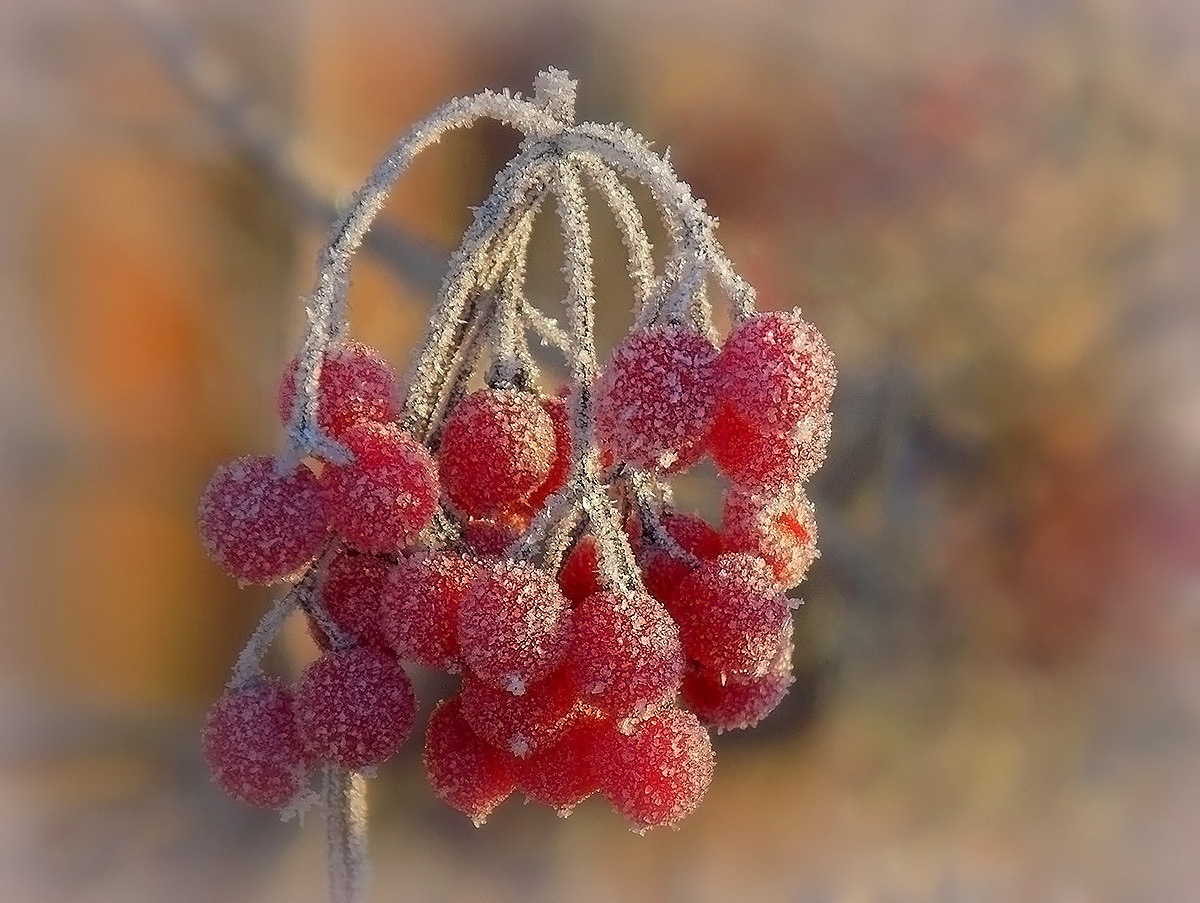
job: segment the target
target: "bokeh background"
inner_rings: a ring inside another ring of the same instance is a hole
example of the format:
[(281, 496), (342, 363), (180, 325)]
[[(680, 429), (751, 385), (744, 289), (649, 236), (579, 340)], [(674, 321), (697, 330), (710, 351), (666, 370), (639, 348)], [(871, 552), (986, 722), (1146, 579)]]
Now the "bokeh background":
[[(18, 903), (324, 900), (320, 819), (298, 826), (227, 802), (209, 782), (197, 749), (198, 725), (271, 593), (238, 589), (203, 558), (191, 523), (196, 496), (219, 461), (278, 447), (273, 384), (296, 342), (315, 249), (335, 210), (397, 134), (448, 97), (494, 86), (527, 90), (538, 68), (557, 64), (579, 77), (582, 118), (623, 121), (655, 141), (720, 219), (720, 238), (768, 307), (800, 305), (831, 341), (841, 369), (829, 463), (813, 482), (824, 554), (801, 589), (796, 685), (784, 706), (755, 732), (717, 737), (718, 773), (705, 803), (679, 828), (636, 837), (597, 800), (566, 820), (511, 800), (480, 830), (437, 802), (424, 784), (416, 741), (372, 783), (375, 901), (863, 901), (1191, 901), (1200, 898), (1200, 48), (1200, 7), (1187, 0), (748, 0), (430, 3), (346, 0), (97, 4), (9, 0), (0, 11), (0, 898)], [(429, 152), (402, 181), (354, 275), (353, 331), (402, 366), (425, 317), (441, 263), (515, 142), (502, 128), (480, 127)], [(624, 317), (614, 234), (599, 233), (606, 330)], [(273, 667), (292, 674), (311, 653), (300, 630), (280, 643)], [(714, 487), (700, 475), (680, 488), (685, 504), (713, 513)]]

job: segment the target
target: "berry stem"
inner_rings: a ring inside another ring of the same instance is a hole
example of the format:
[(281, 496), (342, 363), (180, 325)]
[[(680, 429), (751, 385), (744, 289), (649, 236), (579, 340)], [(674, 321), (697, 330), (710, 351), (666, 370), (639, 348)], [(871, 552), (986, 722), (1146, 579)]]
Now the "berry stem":
[(330, 896), (331, 903), (365, 903), (367, 896), (368, 861), (367, 856), (367, 811), (366, 780), (361, 774), (328, 764), (325, 768), (324, 793)]

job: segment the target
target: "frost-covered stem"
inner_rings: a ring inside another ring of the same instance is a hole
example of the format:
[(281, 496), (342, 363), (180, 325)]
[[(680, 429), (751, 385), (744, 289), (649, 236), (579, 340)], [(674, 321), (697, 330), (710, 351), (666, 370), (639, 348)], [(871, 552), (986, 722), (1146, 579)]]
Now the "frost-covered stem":
[(697, 557), (679, 545), (667, 529), (661, 518), (663, 500), (658, 497), (659, 488), (651, 476), (642, 472), (632, 471), (629, 475), (627, 481), (631, 491), (632, 499), (637, 509), (645, 541), (665, 551), (670, 555), (694, 568), (699, 566), (701, 562)]
[(227, 686), (231, 689), (244, 687), (261, 676), (261, 660), (291, 613), (303, 605), (306, 599), (313, 593), (316, 577), (311, 569), (304, 578), (273, 604), (261, 620), (237, 659)]
[(335, 765), (325, 765), (324, 797), (330, 896), (331, 903), (365, 903), (368, 867), (367, 854), (367, 807), (365, 778), (357, 772), (350, 772)]
[(495, 360), (487, 381), (490, 385), (527, 386), (536, 379), (535, 366), (529, 351), (524, 329), (523, 309), (527, 306), (524, 297), (528, 251), (534, 219), (541, 205), (542, 196), (538, 196), (523, 213), (497, 253), (497, 267), (504, 269), (498, 280), (497, 293), (495, 340)]
[(634, 289), (635, 309), (635, 319), (639, 317), (650, 300), (654, 285), (654, 263), (651, 246), (637, 202), (630, 191), (619, 179), (616, 173), (598, 158), (588, 153), (578, 157), (579, 168), (587, 175), (590, 182), (600, 193), (613, 215), (627, 253), (629, 275)]

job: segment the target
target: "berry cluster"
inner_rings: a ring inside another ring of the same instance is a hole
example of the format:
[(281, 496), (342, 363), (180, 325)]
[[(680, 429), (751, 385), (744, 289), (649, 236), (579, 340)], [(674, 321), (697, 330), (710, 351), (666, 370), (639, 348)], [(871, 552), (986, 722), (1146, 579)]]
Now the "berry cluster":
[[(210, 713), (203, 737), (216, 781), (234, 797), (259, 807), (288, 807), (303, 793), (318, 763), (356, 772), (383, 764), (413, 732), (418, 707), (406, 663), (458, 675), (460, 688), (433, 708), (424, 736), (426, 770), (435, 794), (479, 823), (515, 790), (562, 813), (598, 792), (639, 829), (675, 823), (694, 809), (712, 780), (710, 729), (749, 728), (775, 709), (791, 683), (792, 617), (786, 590), (799, 584), (816, 554), (814, 512), (801, 487), (825, 457), (835, 372), (831, 353), (819, 333), (795, 312), (755, 312), (753, 291), (734, 272), (712, 235), (713, 224), (685, 187), (639, 138), (614, 127), (569, 124), (574, 84), (553, 71), (541, 75), (534, 102), (488, 93), (456, 104), (417, 127), (380, 168), (389, 178), (446, 128), (492, 114), (527, 132), (521, 154), (504, 170), (455, 256), (404, 390), (380, 354), (346, 337), (343, 270), (385, 178), (373, 176), (327, 250), (305, 342), (281, 380), (278, 405), (288, 441), (281, 455), (242, 458), (217, 470), (199, 502), (199, 523), (205, 549), (230, 575), (245, 583), (296, 582), (244, 651), (229, 687)], [(591, 261), (582, 179), (603, 195), (624, 231), (637, 310), (635, 325), (601, 368), (592, 337)], [(566, 257), (566, 329), (532, 307), (522, 288), (531, 222), (546, 196), (557, 201)], [(288, 611), (302, 607), (320, 654), (291, 687), (260, 673), (258, 661)], [(709, 454), (728, 482), (720, 528), (672, 507), (670, 480)], [(649, 184), (676, 244), (658, 272), (624, 176)], [(553, 394), (542, 392), (528, 333), (563, 351), (571, 378)], [(729, 296), (733, 328), (718, 348), (704, 283), (711, 277)]]

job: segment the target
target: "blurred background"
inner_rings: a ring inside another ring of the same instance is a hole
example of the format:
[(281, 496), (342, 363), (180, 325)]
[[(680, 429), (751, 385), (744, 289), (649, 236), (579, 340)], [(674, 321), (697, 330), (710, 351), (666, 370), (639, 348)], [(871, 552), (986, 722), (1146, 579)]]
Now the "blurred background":
[[(841, 370), (829, 462), (813, 482), (823, 555), (800, 592), (796, 684), (783, 707), (754, 732), (716, 737), (718, 772), (705, 803), (679, 828), (637, 837), (598, 800), (566, 819), (510, 799), (481, 830), (436, 801), (424, 783), (416, 740), (372, 782), (374, 901), (881, 901), (1191, 901), (1200, 897), (1200, 48), (1200, 8), (1187, 0), (749, 0), (417, 3), (404, 0), (209, 0), (171, 5), (8, 0), (0, 10), (0, 899), (16, 901), (323, 901), (325, 878), (320, 819), (286, 824), (228, 801), (211, 785), (198, 752), (198, 726), (271, 592), (238, 588), (203, 557), (193, 526), (195, 499), (218, 462), (279, 447), (273, 385), (296, 343), (316, 248), (337, 209), (396, 135), (449, 97), (492, 87), (527, 91), (540, 67), (563, 66), (580, 80), (580, 118), (622, 121), (649, 137), (721, 220), (719, 237), (768, 307), (800, 306), (831, 341)], [(443, 261), (516, 142), (503, 128), (480, 127), (425, 154), (403, 180), (355, 271), (352, 329), (402, 367), (426, 315)], [(616, 237), (600, 228), (602, 319), (610, 343), (626, 314)], [(292, 674), (311, 654), (301, 631), (279, 643), (273, 668)], [(717, 491), (703, 473), (680, 488), (685, 505), (714, 513)]]

